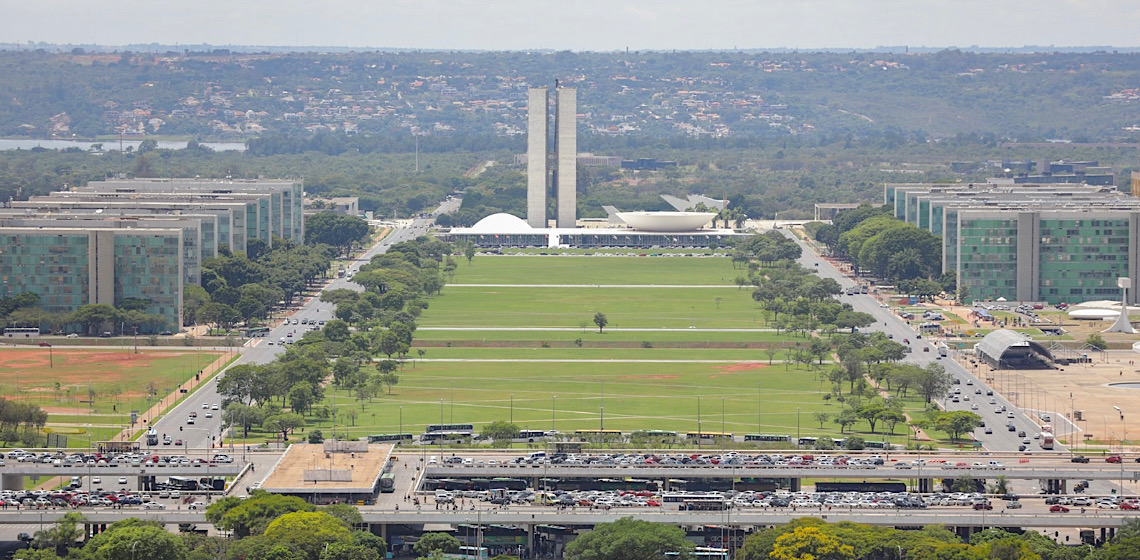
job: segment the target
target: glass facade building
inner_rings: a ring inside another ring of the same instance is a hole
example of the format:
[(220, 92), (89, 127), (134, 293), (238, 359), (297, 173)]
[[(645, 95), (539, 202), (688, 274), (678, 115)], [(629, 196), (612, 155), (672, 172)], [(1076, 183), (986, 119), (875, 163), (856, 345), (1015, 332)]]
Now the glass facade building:
[(8, 297), (27, 292), (38, 294), (41, 308), (57, 312), (73, 312), (82, 305), (100, 303), (117, 305), (129, 297), (147, 301), (145, 312), (163, 317), (167, 322), (166, 328), (177, 330), (181, 325), (183, 278), (183, 242), (181, 229), (78, 229), (61, 227), (49, 229), (0, 227), (0, 296)]

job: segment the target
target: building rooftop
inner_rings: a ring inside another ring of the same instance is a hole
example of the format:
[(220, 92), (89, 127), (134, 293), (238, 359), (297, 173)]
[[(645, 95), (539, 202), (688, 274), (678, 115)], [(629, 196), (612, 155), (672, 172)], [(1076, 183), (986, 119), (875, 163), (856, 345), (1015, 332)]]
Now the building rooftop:
[(311, 494), (330, 493), (371, 493), (377, 488), (378, 480), (391, 455), (392, 446), (384, 444), (370, 444), (360, 447), (367, 451), (326, 453), (324, 444), (297, 444), (290, 446), (274, 466), (272, 471), (260, 487), (268, 492), (294, 494), (301, 493)]

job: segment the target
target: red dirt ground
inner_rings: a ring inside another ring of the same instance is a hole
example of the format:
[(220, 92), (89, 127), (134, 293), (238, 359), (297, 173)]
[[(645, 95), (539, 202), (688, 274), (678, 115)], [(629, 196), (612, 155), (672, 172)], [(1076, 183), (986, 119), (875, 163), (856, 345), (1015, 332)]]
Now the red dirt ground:
[[(54, 349), (52, 356), (55, 367), (51, 369), (48, 352), (23, 349), (0, 349), (0, 383), (12, 382), (18, 375), (23, 379), (21, 385), (28, 384), (24, 390), (34, 392), (43, 389), (44, 380), (58, 381), (62, 386), (86, 385), (94, 379), (100, 384), (113, 384), (132, 375), (131, 370), (151, 367), (153, 360), (190, 354), (186, 352), (139, 353)], [(123, 396), (131, 396), (128, 392)]]

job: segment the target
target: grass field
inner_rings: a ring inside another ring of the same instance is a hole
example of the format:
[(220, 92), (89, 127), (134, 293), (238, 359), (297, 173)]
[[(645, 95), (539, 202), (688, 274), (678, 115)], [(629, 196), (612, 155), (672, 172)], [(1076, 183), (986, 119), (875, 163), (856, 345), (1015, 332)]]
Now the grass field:
[[(350, 391), (330, 388), (323, 404), (336, 410), (335, 432), (355, 437), (381, 433), (420, 433), (432, 423), (471, 423), (478, 428), (497, 420), (513, 421), (522, 428), (560, 431), (656, 429), (683, 432), (701, 430), (796, 435), (838, 435), (838, 426), (828, 419), (821, 428), (814, 413), (837, 414), (841, 405), (821, 398), (830, 388), (813, 369), (770, 361), (766, 349), (806, 343), (807, 338), (769, 331), (750, 290), (729, 285), (737, 273), (727, 258), (532, 256), (480, 256), (470, 266), (465, 262), (420, 319), (410, 363), (402, 369), (392, 393), (361, 401)], [(334, 422), (309, 417), (309, 428), (331, 433)], [(606, 313), (610, 325), (600, 334), (592, 321), (595, 312)], [(867, 423), (859, 422), (854, 433), (876, 441), (884, 435), (866, 433)], [(898, 425), (892, 440), (904, 442), (908, 428)], [(571, 287), (522, 287), (513, 285), (587, 284)], [(256, 433), (250, 440), (273, 439), (273, 434)], [(923, 403), (911, 398), (908, 409), (920, 410)], [(566, 330), (530, 330), (526, 327), (552, 327)], [(645, 284), (687, 286), (672, 288), (650, 287)], [(590, 284), (609, 284), (626, 287), (601, 288)], [(486, 284), (492, 287), (459, 286), (455, 284)], [(781, 349), (771, 359), (787, 357)]]
[[(136, 353), (119, 350), (64, 349), (35, 347), (23, 349), (0, 349), (0, 396), (42, 406), (49, 414), (49, 425), (85, 426), (100, 437), (118, 432), (129, 419), (130, 410), (145, 411), (148, 407), (148, 387), (152, 384), (160, 397), (168, 394), (220, 355), (215, 352), (190, 350), (142, 351)], [(89, 397), (91, 389), (95, 395), (93, 402)], [(64, 433), (64, 426), (59, 426), (57, 432)]]
[(759, 307), (748, 290), (691, 287), (685, 288), (656, 288), (650, 287), (620, 288), (576, 287), (572, 288), (466, 287), (451, 286), (430, 301), (430, 310), (419, 319), (420, 326), (445, 327), (449, 326), (484, 327), (592, 327), (594, 314), (599, 312), (606, 315), (609, 328), (766, 328)]
[(472, 284), (578, 284), (589, 285), (608, 284), (644, 286), (651, 285), (719, 285), (735, 287), (732, 280), (741, 274), (746, 276), (747, 271), (733, 268), (731, 259), (723, 257), (625, 257), (603, 256), (478, 256), (469, 266), (464, 260), (457, 271), (455, 283)]
[[(466, 327), (462, 330), (447, 328), (419, 328), (415, 334), (416, 341), (438, 346), (438, 343), (450, 341), (460, 344), (488, 341), (499, 341), (505, 343), (528, 342), (537, 347), (543, 342), (569, 344), (580, 338), (585, 346), (629, 343), (658, 342), (699, 347), (713, 343), (779, 344), (790, 340), (787, 334), (764, 330), (725, 330), (717, 331), (678, 329), (673, 330), (647, 329), (629, 331), (608, 329), (601, 333), (591, 323), (590, 327), (565, 327), (570, 330), (507, 330), (491, 327), (485, 329)], [(793, 337), (798, 341), (803, 341), (803, 337)]]

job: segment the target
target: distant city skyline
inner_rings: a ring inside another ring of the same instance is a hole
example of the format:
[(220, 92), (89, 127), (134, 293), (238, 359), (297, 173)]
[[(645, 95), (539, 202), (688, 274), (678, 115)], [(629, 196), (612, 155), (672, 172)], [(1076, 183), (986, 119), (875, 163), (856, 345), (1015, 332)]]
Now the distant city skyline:
[(1104, 45), (1126, 48), (1140, 45), (1135, 32), (1140, 26), (1140, 3), (1123, 0), (701, 0), (577, 0), (569, 3), (546, 0), (343, 0), (317, 2), (294, 0), (199, 0), (195, 2), (123, 0), (110, 5), (70, 0), (0, 0), (0, 43), (99, 44), (314, 46), (364, 48), (410, 48), (432, 50), (572, 50), (576, 51), (784, 49), (817, 50), (867, 49), (886, 46), (1015, 48), (1029, 45), (1059, 48)]

